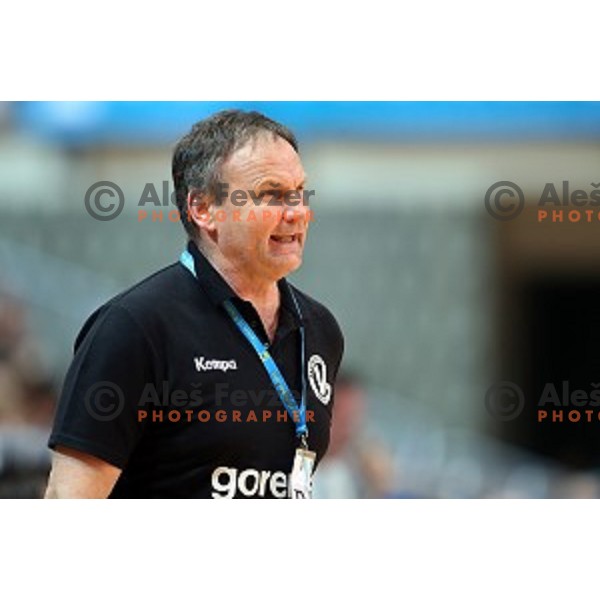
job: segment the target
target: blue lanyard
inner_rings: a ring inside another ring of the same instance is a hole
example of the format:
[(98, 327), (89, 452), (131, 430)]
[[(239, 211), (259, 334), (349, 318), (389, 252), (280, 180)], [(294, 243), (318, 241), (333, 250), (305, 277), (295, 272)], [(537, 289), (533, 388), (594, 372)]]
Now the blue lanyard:
[[(297, 312), (300, 319), (301, 366), (302, 392), (300, 406), (298, 406), (292, 394), (286, 381), (268, 350), (266, 345), (261, 342), (257, 335), (230, 300), (224, 302), (225, 309), (236, 325), (252, 346), (264, 367), (282, 403), (295, 423), (296, 435), (301, 441), (303, 446), (307, 447), (307, 441), (308, 430), (306, 422), (306, 386), (305, 363), (305, 335), (301, 312), (293, 290), (289, 289)], [(194, 261), (189, 251), (185, 250), (180, 257), (180, 262), (197, 278)]]

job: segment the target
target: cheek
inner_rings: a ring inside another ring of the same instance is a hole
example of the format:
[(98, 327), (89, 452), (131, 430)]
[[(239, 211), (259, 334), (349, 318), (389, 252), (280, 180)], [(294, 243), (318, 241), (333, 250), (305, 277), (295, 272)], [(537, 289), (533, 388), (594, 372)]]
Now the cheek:
[(218, 233), (220, 242), (223, 246), (232, 248), (237, 246), (244, 245), (244, 241), (247, 237), (245, 223), (232, 221), (231, 215), (227, 215), (227, 219), (218, 224)]
[(274, 230), (282, 219), (283, 211), (281, 207), (274, 206), (272, 207), (265, 207), (257, 210), (257, 221), (263, 230), (270, 232)]
[(243, 220), (237, 222), (221, 224), (220, 240), (224, 247), (228, 247), (232, 251), (247, 255), (262, 251), (268, 240), (270, 233), (260, 221), (252, 222), (254, 221), (247, 222)]
[(225, 217), (217, 221), (219, 238), (224, 245), (243, 247), (247, 250), (254, 248), (260, 248), (267, 244), (270, 236), (277, 227), (282, 218), (283, 210), (279, 207), (253, 207), (249, 208), (245, 207), (231, 211), (227, 211)]

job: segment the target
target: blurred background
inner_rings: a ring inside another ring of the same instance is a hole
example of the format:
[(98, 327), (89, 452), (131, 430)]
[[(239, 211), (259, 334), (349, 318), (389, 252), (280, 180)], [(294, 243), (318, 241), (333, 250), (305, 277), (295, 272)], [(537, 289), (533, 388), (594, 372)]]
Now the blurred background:
[[(170, 220), (171, 154), (174, 143), (195, 122), (222, 108), (256, 109), (289, 126), (298, 136), (315, 214), (303, 267), (290, 278), (335, 313), (347, 339), (344, 372), (339, 379), (331, 450), (316, 475), (316, 497), (489, 498), (594, 498), (600, 496), (600, 419), (591, 396), (599, 373), (600, 245), (598, 207), (588, 205), (590, 222), (575, 219), (560, 199), (546, 209), (565, 209), (562, 218), (540, 220), (539, 200), (548, 182), (563, 196), (563, 182), (590, 195), (600, 181), (600, 103), (544, 102), (236, 102), (0, 102), (0, 497), (38, 497), (43, 491), (50, 456), (45, 446), (57, 395), (72, 352), (74, 338), (88, 314), (113, 295), (177, 258), (186, 238), (181, 223)], [(98, 181), (115, 182), (123, 191), (126, 206), (117, 218), (105, 222), (92, 218), (83, 204), (87, 189)], [(511, 218), (509, 194), (486, 210), (486, 191), (499, 181), (516, 183), (523, 192), (524, 209)], [(558, 387), (560, 398), (545, 409), (565, 409), (561, 418), (539, 420), (539, 398), (549, 383)], [(569, 404), (573, 389), (588, 394), (588, 404)], [(568, 417), (573, 405), (580, 407), (580, 420)], [(142, 197), (157, 202), (140, 207)], [(147, 195), (150, 182), (157, 195)]]

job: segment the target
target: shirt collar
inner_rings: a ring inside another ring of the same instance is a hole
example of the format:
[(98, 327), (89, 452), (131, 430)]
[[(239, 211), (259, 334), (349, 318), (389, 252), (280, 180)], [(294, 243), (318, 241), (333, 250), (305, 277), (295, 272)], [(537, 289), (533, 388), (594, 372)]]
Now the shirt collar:
[[(187, 248), (193, 258), (197, 280), (207, 294), (212, 303), (216, 306), (221, 306), (225, 300), (234, 300), (240, 303), (246, 302), (241, 299), (221, 275), (212, 265), (206, 257), (200, 250), (195, 242), (191, 240), (188, 243)], [(296, 325), (300, 325), (300, 318), (295, 308), (290, 289), (290, 285), (284, 277), (277, 282), (280, 293), (281, 303), (281, 308), (288, 312)]]

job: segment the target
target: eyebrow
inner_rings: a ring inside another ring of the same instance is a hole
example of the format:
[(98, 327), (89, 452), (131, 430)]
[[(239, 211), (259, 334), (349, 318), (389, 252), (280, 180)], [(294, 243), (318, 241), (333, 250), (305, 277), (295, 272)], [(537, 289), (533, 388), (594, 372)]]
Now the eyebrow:
[[(267, 179), (258, 184), (257, 189), (268, 187), (273, 188), (278, 188), (282, 187), (282, 183), (277, 180), (273, 179)], [(304, 187), (306, 183), (306, 178), (304, 178), (297, 187)]]
[(282, 184), (276, 180), (272, 179), (266, 179), (259, 183), (257, 187), (259, 188), (268, 187), (274, 187), (276, 188), (281, 187)]

